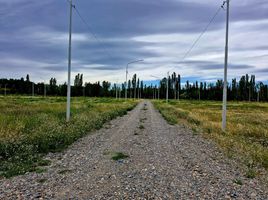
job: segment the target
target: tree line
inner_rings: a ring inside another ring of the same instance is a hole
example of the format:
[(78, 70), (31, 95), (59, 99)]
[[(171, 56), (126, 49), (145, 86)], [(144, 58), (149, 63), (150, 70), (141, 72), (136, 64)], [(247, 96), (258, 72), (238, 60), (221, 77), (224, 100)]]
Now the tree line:
[[(124, 98), (126, 93), (128, 98), (139, 98), (162, 99), (166, 98), (166, 89), (168, 84), (168, 93), (169, 99), (186, 99), (209, 100), (222, 100), (223, 80), (218, 80), (214, 83), (200, 82), (196, 81), (195, 83), (187, 81), (182, 86), (180, 74), (173, 72), (170, 77), (165, 77), (159, 81), (159, 84), (154, 84), (146, 85), (135, 73), (132, 78), (133, 79), (128, 80), (127, 84), (112, 84), (111, 82), (105, 81), (92, 83), (88, 82), (83, 83), (83, 74), (77, 74), (75, 77), (74, 83), (71, 87), (72, 96), (103, 97), (111, 97)], [(0, 94), (4, 95), (8, 94), (33, 95), (66, 96), (67, 92), (67, 84), (57, 84), (56, 78), (51, 78), (48, 84), (43, 82), (37, 83), (32, 82), (28, 74), (26, 78), (16, 79), (0, 79)], [(231, 83), (228, 83), (228, 100), (247, 101), (268, 101), (268, 86), (262, 82), (256, 82), (254, 74), (250, 76), (247, 74), (238, 79), (234, 78)]]

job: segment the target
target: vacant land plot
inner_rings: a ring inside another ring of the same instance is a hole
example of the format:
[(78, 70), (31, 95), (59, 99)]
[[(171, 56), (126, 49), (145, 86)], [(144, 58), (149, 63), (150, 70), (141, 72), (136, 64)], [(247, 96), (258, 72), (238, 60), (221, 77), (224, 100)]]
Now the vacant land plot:
[(68, 124), (65, 121), (66, 98), (57, 97), (46, 98), (36, 97), (32, 98), (17, 96), (13, 97), (0, 97), (0, 176), (4, 176), (8, 177), (19, 174), (22, 174), (28, 171), (43, 171), (40, 166), (49, 164), (49, 162), (41, 159), (43, 154), (50, 152), (60, 151), (92, 130), (100, 128), (107, 121), (119, 116), (126, 114), (127, 111), (132, 109), (138, 103), (135, 101), (126, 101), (104, 98), (76, 98), (72, 99), (72, 104), (71, 108), (72, 118)]
[(221, 102), (205, 101), (171, 101), (167, 104), (163, 101), (155, 101), (154, 103), (169, 123), (174, 124), (178, 123), (190, 127), (197, 132), (202, 131), (206, 137), (215, 139), (219, 145), (225, 149), (229, 157), (231, 157), (240, 155), (242, 159), (249, 168), (249, 172), (248, 176), (255, 176), (255, 173), (253, 169), (255, 165), (260, 165), (268, 169), (268, 103), (257, 103), (235, 102), (228, 102), (227, 131), (222, 133), (221, 126)]
[[(61, 153), (50, 154), (45, 157), (51, 161), (50, 167), (44, 167), (48, 171), (41, 173), (30, 173), (12, 178), (0, 180), (0, 199), (37, 199), (137, 199), (243, 199), (267, 199), (268, 193), (267, 187), (257, 178), (251, 179), (246, 176), (246, 171), (244, 171), (236, 160), (226, 158), (212, 140), (207, 140), (198, 135), (193, 135), (193, 131), (181, 126), (170, 126), (153, 107), (150, 101), (144, 101), (125, 116), (113, 120), (103, 128), (82, 138), (65, 151)], [(141, 124), (144, 129), (139, 129)]]

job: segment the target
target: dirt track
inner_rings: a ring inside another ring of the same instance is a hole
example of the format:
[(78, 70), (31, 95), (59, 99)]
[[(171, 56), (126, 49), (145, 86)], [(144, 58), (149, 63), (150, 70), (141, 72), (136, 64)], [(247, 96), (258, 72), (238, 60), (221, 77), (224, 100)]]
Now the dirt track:
[[(0, 199), (106, 199), (223, 199), (268, 199), (267, 189), (262, 186), (254, 179), (247, 179), (233, 161), (226, 159), (213, 143), (208, 141), (186, 129), (178, 126), (170, 126), (154, 108), (148, 100), (140, 104), (126, 116), (115, 119), (100, 130), (79, 140), (63, 153), (51, 154), (46, 157), (52, 160), (52, 164), (45, 173), (41, 174), (32, 173), (0, 181)], [(117, 161), (112, 160), (110, 152), (122, 152), (130, 156), (129, 158)], [(242, 185), (236, 184), (235, 180), (242, 183)]]

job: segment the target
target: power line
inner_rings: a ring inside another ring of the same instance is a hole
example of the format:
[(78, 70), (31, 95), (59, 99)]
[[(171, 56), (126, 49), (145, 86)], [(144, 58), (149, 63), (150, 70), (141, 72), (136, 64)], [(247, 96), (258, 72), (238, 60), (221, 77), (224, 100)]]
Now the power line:
[(82, 16), (77, 8), (77, 7), (74, 6), (74, 9), (81, 20), (86, 26), (91, 34), (94, 38), (102, 47), (105, 52), (108, 56), (108, 57), (112, 57), (108, 50), (107, 49), (103, 44), (104, 42), (100, 40), (94, 32), (93, 32), (91, 27)]
[[(219, 13), (221, 9), (224, 9), (225, 1), (224, 1), (223, 5), (220, 6), (212, 17), (209, 22), (205, 27), (198, 37), (197, 38), (193, 43), (191, 47), (190, 47), (188, 51), (186, 51), (186, 52), (182, 58), (179, 63), (180, 63), (185, 60), (185, 59), (190, 53), (197, 44), (201, 38), (207, 31), (210, 26), (215, 19), (216, 17)], [(173, 70), (175, 68), (177, 67), (175, 67), (170, 70)]]
[[(207, 31), (210, 26), (215, 19), (216, 17), (219, 13), (221, 9), (224, 9), (225, 1), (223, 3), (217, 10), (203, 30), (197, 38), (193, 43), (191, 46), (186, 52), (182, 58), (179, 63), (180, 63), (185, 60), (185, 59), (191, 52), (197, 44), (201, 38)], [(104, 42), (100, 40), (97, 36), (93, 31), (92, 28), (82, 16), (77, 8), (75, 6), (73, 7), (81, 20), (86, 26), (91, 34), (94, 38), (101, 46), (105, 52), (109, 57), (112, 57), (108, 50), (107, 49), (103, 44)], [(68, 2), (69, 4), (69, 0), (65, 0)], [(175, 67), (170, 70), (172, 70), (177, 67)]]
[[(112, 57), (108, 50), (107, 49), (103, 44), (104, 42), (100, 40), (97, 36), (92, 30), (92, 28), (86, 21), (82, 16), (76, 6), (74, 4), (72, 5), (74, 9), (83, 23), (84, 23), (89, 30), (90, 33), (94, 38), (101, 46), (105, 53), (106, 53), (108, 57)], [(67, 3), (70, 4), (70, 0), (66, 0)]]
[(194, 42), (190, 48), (185, 54), (182, 59), (182, 61), (186, 58), (198, 42), (204, 34), (205, 34), (209, 27), (212, 23), (222, 8), (220, 7), (213, 16), (209, 22), (201, 33)]

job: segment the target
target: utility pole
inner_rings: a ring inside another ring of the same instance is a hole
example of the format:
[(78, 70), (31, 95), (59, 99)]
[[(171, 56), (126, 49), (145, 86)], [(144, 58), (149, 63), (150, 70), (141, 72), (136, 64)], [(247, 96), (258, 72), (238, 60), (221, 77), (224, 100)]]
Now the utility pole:
[(69, 27), (69, 41), (68, 58), (68, 78), (67, 95), (67, 100), (66, 117), (66, 118), (67, 123), (70, 119), (70, 109), (71, 93), (71, 82), (70, 84), (71, 80), (71, 48), (72, 32), (72, 8), (73, 10), (72, 0), (70, 0), (70, 10)]
[(136, 61), (132, 61), (128, 63), (127, 62), (126, 69), (126, 76), (125, 89), (125, 101), (127, 98), (127, 82), (128, 70), (128, 66), (131, 64), (139, 62), (142, 62), (144, 60), (134, 60)]
[(116, 99), (118, 99), (118, 96), (117, 91), (118, 93), (117, 89), (117, 85), (115, 86), (116, 94)]
[(251, 86), (249, 86), (249, 103), (251, 100)]
[(34, 82), (32, 82), (32, 97), (34, 97)]
[(160, 86), (158, 86), (158, 101), (160, 97)]
[(46, 85), (44, 81), (44, 97), (46, 97)]
[(43, 90), (44, 94), (44, 99), (46, 96), (46, 87), (45, 78), (44, 80), (41, 76), (40, 78), (42, 81), (43, 79), (44, 92)]
[[(160, 97), (160, 89), (161, 85), (160, 87), (161, 83), (161, 80), (160, 82), (158, 88), (158, 101)], [(151, 75), (151, 77), (152, 77), (156, 78), (160, 80), (162, 79), (159, 77)], [(155, 91), (155, 98), (156, 100), (156, 95), (157, 95)], [(156, 90), (156, 85), (155, 88)]]
[(125, 89), (125, 100), (127, 100), (127, 80), (128, 70), (128, 66), (127, 64), (126, 71), (126, 76)]
[(85, 86), (81, 86), (83, 87), (83, 97), (85, 97)]
[(181, 79), (179, 74), (178, 77), (178, 101), (180, 101), (180, 93), (181, 83)]
[(168, 96), (169, 82), (168, 84), (169, 80), (169, 72), (167, 72), (166, 86), (167, 87), (166, 90), (166, 103), (168, 103)]
[(226, 131), (226, 122), (227, 104), (227, 76), (228, 58), (228, 47), (229, 29), (229, 4), (230, 0), (226, 0), (224, 3), (224, 4), (227, 3), (226, 21), (226, 32), (225, 55), (224, 75), (224, 82), (223, 95), (223, 99), (222, 116), (222, 130), (225, 131)]
[(116, 94), (116, 99), (119, 99), (119, 92), (118, 88), (119, 90), (118, 83), (118, 79), (115, 84), (115, 94), (116, 92), (115, 96)]
[(7, 84), (5, 84), (5, 97), (6, 95), (6, 88)]

